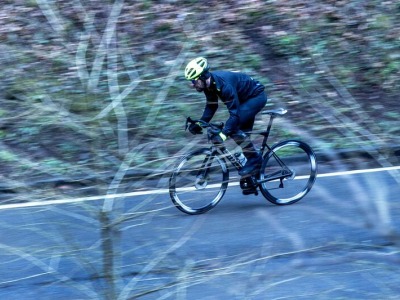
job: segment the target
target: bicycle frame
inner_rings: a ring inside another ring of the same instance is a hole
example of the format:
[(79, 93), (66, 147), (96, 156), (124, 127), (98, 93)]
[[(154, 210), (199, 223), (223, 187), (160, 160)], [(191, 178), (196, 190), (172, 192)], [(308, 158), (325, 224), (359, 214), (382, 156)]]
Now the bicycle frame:
[[(276, 180), (280, 179), (282, 185), (283, 179), (293, 176), (293, 172), (289, 169), (281, 159), (276, 155), (272, 149), (267, 143), (270, 133), (272, 127), (273, 121), (278, 114), (283, 114), (287, 111), (282, 111), (279, 113), (270, 113), (270, 118), (266, 131), (256, 132), (264, 137), (261, 146), (260, 151), (262, 155), (269, 153), (272, 153), (275, 159), (282, 169), (278, 171), (271, 174), (262, 180), (256, 180), (256, 184), (261, 184), (265, 182)], [(225, 146), (219, 147), (214, 145), (210, 147), (211, 154), (206, 156), (202, 164), (202, 169), (198, 172), (197, 176), (201, 181), (201, 178), (206, 178), (209, 168), (215, 155), (220, 155), (227, 158), (234, 167), (239, 171), (243, 166), (237, 159)]]
[(236, 169), (239, 170), (243, 167), (241, 163), (238, 160), (226, 147), (222, 147), (220, 148), (216, 146), (212, 146), (210, 149), (211, 153), (205, 157), (202, 163), (201, 168), (197, 176), (201, 176), (202, 174), (205, 178), (207, 174), (208, 173), (201, 174), (202, 171), (207, 173), (207, 171), (211, 165), (213, 160), (216, 155), (219, 155), (227, 158)]

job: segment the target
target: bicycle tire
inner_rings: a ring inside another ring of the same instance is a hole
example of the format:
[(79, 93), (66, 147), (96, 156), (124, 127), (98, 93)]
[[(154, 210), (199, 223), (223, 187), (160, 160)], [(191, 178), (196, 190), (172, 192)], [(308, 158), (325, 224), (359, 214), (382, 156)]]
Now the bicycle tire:
[(260, 189), (264, 197), (273, 204), (280, 205), (289, 205), (297, 202), (305, 196), (311, 189), (316, 179), (317, 173), (317, 164), (316, 155), (309, 145), (301, 141), (295, 140), (288, 140), (275, 144), (264, 156), (262, 166), (260, 172), (260, 181), (265, 180), (274, 175), (279, 176), (286, 170), (280, 164), (281, 161), (290, 171), (290, 175), (281, 180), (277, 179), (260, 183)]
[(169, 191), (171, 199), (176, 208), (185, 213), (192, 215), (201, 214), (206, 212), (215, 207), (220, 201), (224, 195), (228, 186), (229, 172), (225, 160), (216, 153), (212, 153), (211, 148), (203, 148), (187, 154), (179, 160), (175, 168), (170, 177), (169, 184)]

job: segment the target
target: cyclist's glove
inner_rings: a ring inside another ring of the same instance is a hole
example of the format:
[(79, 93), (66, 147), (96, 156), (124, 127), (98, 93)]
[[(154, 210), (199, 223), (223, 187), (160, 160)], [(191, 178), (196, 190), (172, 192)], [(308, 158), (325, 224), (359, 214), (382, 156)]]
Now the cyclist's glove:
[(192, 123), (191, 125), (190, 123), (189, 130), (190, 132), (195, 135), (196, 134), (202, 134), (202, 127), (198, 124), (200, 123)]

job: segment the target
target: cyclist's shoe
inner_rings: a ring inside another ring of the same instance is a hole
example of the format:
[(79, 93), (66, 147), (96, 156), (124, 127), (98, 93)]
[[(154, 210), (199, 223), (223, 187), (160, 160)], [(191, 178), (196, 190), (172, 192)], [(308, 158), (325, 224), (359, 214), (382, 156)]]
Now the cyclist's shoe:
[(262, 162), (262, 158), (261, 155), (258, 153), (247, 159), (247, 161), (244, 167), (239, 171), (239, 175), (243, 177), (244, 177), (255, 174), (256, 173), (260, 170)]

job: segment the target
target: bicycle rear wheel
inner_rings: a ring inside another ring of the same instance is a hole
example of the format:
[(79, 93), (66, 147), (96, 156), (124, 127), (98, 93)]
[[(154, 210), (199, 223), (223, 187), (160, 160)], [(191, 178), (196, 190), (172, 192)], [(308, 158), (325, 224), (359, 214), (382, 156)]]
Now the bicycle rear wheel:
[(169, 190), (171, 199), (175, 206), (181, 211), (192, 215), (204, 213), (216, 206), (222, 198), (228, 186), (229, 174), (225, 161), (215, 153), (212, 153), (209, 148), (204, 148), (185, 155), (178, 163), (170, 178), (169, 185)]
[(274, 145), (268, 153), (264, 157), (260, 174), (260, 189), (265, 198), (269, 201), (277, 205), (287, 205), (295, 203), (304, 197), (311, 189), (315, 181), (317, 172), (317, 163), (315, 154), (311, 148), (304, 142), (293, 140), (287, 140)]

